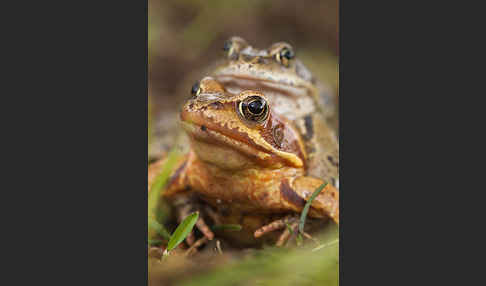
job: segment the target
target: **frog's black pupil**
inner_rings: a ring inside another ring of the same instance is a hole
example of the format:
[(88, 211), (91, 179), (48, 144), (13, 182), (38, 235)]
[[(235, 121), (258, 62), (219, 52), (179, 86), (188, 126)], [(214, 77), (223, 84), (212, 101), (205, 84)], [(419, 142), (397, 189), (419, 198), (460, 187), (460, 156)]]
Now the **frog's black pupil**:
[(224, 44), (223, 50), (225, 51), (229, 51), (231, 47), (231, 41), (225, 41)]
[(264, 102), (260, 101), (262, 100), (257, 99), (249, 103), (248, 107), (249, 111), (253, 114), (258, 115), (262, 113), (264, 109)]
[(288, 49), (284, 49), (282, 52), (281, 56), (287, 58), (287, 59), (291, 59), (295, 56), (294, 55), (293, 51)]
[(197, 92), (199, 88), (199, 82), (197, 82), (192, 86), (191, 90), (191, 94), (195, 95)]

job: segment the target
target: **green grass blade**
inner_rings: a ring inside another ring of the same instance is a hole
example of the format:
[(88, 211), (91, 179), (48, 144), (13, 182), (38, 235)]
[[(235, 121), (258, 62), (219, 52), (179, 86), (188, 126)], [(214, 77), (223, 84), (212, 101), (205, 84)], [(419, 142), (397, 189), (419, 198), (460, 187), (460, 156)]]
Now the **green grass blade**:
[(296, 238), (297, 245), (300, 246), (303, 244), (303, 238), (301, 233), (298, 233), (297, 237)]
[(153, 215), (163, 189), (167, 182), (172, 171), (173, 170), (179, 156), (179, 154), (175, 148), (169, 152), (169, 154), (166, 161), (163, 166), (160, 174), (156, 178), (151, 186), (151, 188), (148, 199), (148, 209), (149, 215)]
[(148, 227), (149, 239), (154, 238), (154, 232), (150, 230), (152, 230), (161, 235), (168, 240), (170, 236), (168, 232), (163, 225), (159, 224), (156, 220), (157, 216), (157, 211), (160, 206), (160, 198), (163, 190), (175, 166), (180, 155), (178, 151), (174, 147), (168, 155), (166, 161), (162, 167), (160, 174), (156, 177), (151, 187), (150, 191), (148, 195)]
[(194, 226), (198, 219), (199, 214), (198, 212), (194, 212), (188, 216), (181, 222), (172, 235), (168, 243), (167, 247), (167, 251), (171, 251), (173, 249), (180, 243), (185, 239)]
[(218, 225), (215, 225), (210, 228), (214, 231), (219, 230), (241, 231), (240, 230), (242, 229), (242, 226), (238, 224), (222, 224)]
[(326, 187), (328, 183), (326, 182), (325, 182), (315, 190), (309, 199), (306, 203), (303, 210), (301, 214), (299, 226), (299, 232), (302, 233), (304, 232), (304, 227), (307, 215), (307, 214), (312, 203), (312, 202), (322, 190)]
[(287, 228), (289, 231), (291, 235), (293, 235), (293, 231), (292, 228), (289, 223), (285, 223)]

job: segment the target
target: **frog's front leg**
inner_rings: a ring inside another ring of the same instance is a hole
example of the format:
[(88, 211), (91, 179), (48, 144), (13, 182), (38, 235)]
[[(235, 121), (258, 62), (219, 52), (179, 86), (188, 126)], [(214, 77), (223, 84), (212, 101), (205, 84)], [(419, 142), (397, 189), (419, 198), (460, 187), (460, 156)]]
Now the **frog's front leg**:
[[(309, 200), (313, 192), (324, 183), (323, 181), (312, 177), (304, 177), (296, 178), (290, 181), (286, 179), (282, 180), (279, 189), (280, 201), (281, 207), (300, 213), (303, 209), (307, 200)], [(309, 210), (308, 216), (312, 218), (322, 218), (329, 217), (339, 225), (339, 191), (329, 183), (313, 200)], [(285, 228), (277, 243), (278, 246), (283, 244), (289, 237), (291, 233), (287, 226), (293, 231), (296, 231), (300, 215), (298, 214), (292, 214), (266, 225), (255, 231), (254, 236), (259, 237), (267, 233)]]
[[(320, 218), (329, 217), (337, 224), (339, 224), (339, 191), (329, 183), (315, 198), (312, 202), (308, 215), (313, 218)], [(298, 177), (290, 183), (290, 187), (298, 196), (306, 201), (309, 200), (313, 192), (324, 183), (323, 181), (312, 177)]]
[[(173, 172), (170, 175), (163, 194), (166, 199), (170, 201), (176, 210), (177, 219), (179, 223), (188, 216), (191, 212), (200, 211), (200, 205), (198, 200), (190, 190), (187, 178), (187, 174), (193, 160), (193, 154), (190, 154), (183, 157), (177, 162)], [(165, 162), (165, 159), (162, 159), (149, 165), (148, 172), (149, 193), (150, 192), (150, 188), (156, 177), (160, 173)], [(196, 226), (208, 240), (212, 240), (215, 236), (206, 223), (201, 212), (200, 214)], [(193, 231), (187, 236), (186, 241), (191, 246), (194, 242), (194, 236)]]
[[(183, 193), (177, 193), (171, 197), (172, 204), (176, 210), (177, 218), (179, 223), (183, 221), (187, 216), (196, 211), (200, 213), (196, 226), (203, 234), (208, 240), (212, 240), (215, 236), (206, 223), (202, 213), (201, 214), (202, 207), (200, 204), (198, 199), (192, 193), (188, 192)], [(194, 232), (192, 230), (187, 237), (186, 241), (188, 245), (192, 245), (195, 240)]]

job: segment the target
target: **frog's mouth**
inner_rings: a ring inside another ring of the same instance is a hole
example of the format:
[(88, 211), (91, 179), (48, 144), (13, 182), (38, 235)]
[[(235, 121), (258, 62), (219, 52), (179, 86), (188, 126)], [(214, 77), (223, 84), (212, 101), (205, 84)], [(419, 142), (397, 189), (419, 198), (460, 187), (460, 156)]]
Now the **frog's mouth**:
[[(279, 167), (283, 165), (290, 165), (296, 167), (302, 167), (304, 163), (302, 159), (294, 154), (272, 149), (271, 145), (263, 139), (260, 143), (254, 140), (255, 134), (251, 136), (247, 133), (239, 131), (238, 128), (231, 128), (226, 124), (222, 125), (205, 116), (200, 112), (190, 111), (184, 108), (180, 115), (182, 127), (190, 137), (192, 141), (196, 144), (204, 145), (205, 152), (210, 152), (218, 149), (224, 153), (229, 154), (231, 150), (247, 157), (251, 161), (263, 166), (270, 167)], [(210, 156), (207, 154), (200, 154), (200, 156)]]
[(200, 124), (182, 119), (181, 123), (184, 130), (190, 135), (192, 139), (209, 144), (214, 145), (215, 149), (218, 147), (228, 148), (236, 151), (251, 158), (260, 160), (268, 163), (271, 158), (275, 156), (266, 150), (265, 150), (257, 145), (239, 138), (234, 138), (238, 136), (226, 134), (210, 125)]

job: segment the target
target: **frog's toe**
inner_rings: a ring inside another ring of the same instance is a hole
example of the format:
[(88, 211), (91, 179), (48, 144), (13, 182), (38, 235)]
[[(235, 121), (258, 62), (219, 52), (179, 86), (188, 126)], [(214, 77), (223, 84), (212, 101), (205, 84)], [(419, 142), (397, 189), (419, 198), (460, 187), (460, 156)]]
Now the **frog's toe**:
[(297, 232), (299, 222), (298, 221), (294, 221), (292, 224), (288, 225), (287, 226), (287, 227), (282, 233), (279, 237), (278, 241), (276, 242), (276, 246), (279, 247), (283, 246), (289, 239), (292, 236)]
[(208, 242), (208, 238), (207, 237), (203, 237), (199, 239), (195, 242), (195, 243), (191, 245), (189, 249), (186, 250), (185, 255), (188, 256), (194, 254), (198, 252), (197, 248), (204, 244)]
[(311, 240), (318, 245), (319, 245), (319, 241), (306, 232), (304, 232), (302, 233), (304, 237), (310, 240)]
[(285, 225), (285, 223), (283, 219), (281, 219), (273, 222), (260, 228), (256, 230), (254, 234), (255, 238), (258, 238), (262, 236), (267, 233), (280, 229), (282, 229)]
[(272, 222), (256, 230), (254, 234), (255, 238), (261, 237), (262, 236), (267, 233), (272, 232), (276, 230), (282, 229), (286, 227), (287, 223), (293, 223), (296, 219), (298, 220), (297, 216), (290, 215), (280, 219)]
[(198, 221), (196, 223), (197, 228), (199, 229), (208, 240), (212, 240), (214, 238), (214, 234), (210, 229), (202, 217), (199, 217)]

